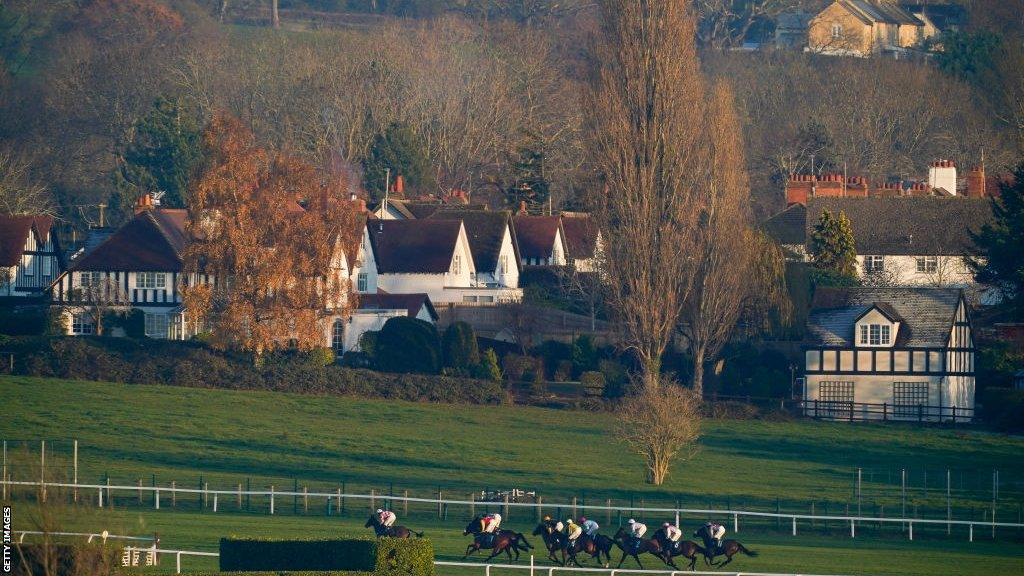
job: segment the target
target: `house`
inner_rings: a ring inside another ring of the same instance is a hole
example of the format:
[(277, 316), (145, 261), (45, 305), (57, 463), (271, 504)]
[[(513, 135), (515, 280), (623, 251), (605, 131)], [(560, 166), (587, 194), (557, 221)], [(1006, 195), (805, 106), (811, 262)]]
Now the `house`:
[[(139, 208), (135, 216), (96, 247), (72, 260), (67, 270), (55, 280), (52, 290), (53, 303), (60, 309), (69, 335), (86, 335), (95, 333), (94, 319), (88, 310), (100, 304), (123, 310), (136, 309), (143, 312), (145, 336), (156, 338), (186, 339), (195, 332), (185, 324), (181, 306), (180, 282), (183, 264), (182, 255), (188, 243), (187, 223), (188, 217), (185, 209)], [(121, 335), (116, 330), (110, 335)]]
[(558, 216), (538, 216), (530, 215), (520, 212), (514, 218), (515, 233), (519, 243), (520, 255), (523, 266), (565, 266), (567, 262), (566, 257), (565, 235), (562, 226), (562, 218)]
[(975, 389), (974, 363), (975, 351), (970, 313), (962, 289), (923, 287), (877, 288), (819, 288), (815, 293), (807, 323), (807, 336), (804, 343), (805, 365), (804, 414), (821, 418), (855, 420), (876, 419), (940, 421), (969, 421), (973, 416)]
[(924, 27), (924, 38), (931, 38), (942, 33), (958, 31), (965, 20), (965, 8), (958, 4), (914, 3), (900, 5), (906, 10), (921, 21)]
[(435, 212), (427, 219), (458, 219), (463, 223), (476, 269), (474, 280), (476, 285), (491, 288), (505, 288), (518, 290), (521, 267), (518, 244), (510, 212), (506, 211), (444, 209)]
[(1004, 176), (987, 177), (983, 165), (975, 166), (963, 178), (958, 175), (956, 164), (949, 160), (936, 160), (929, 165), (927, 176), (914, 180), (875, 183), (862, 176), (845, 176), (841, 174), (792, 174), (785, 184), (785, 194), (787, 205), (806, 204), (811, 197), (860, 197), (929, 196), (965, 196), (971, 198), (982, 198), (994, 196), (998, 193), (1000, 182), (1009, 180)]
[(368, 251), (367, 259), (359, 273), (366, 274), (365, 284), (358, 280), (357, 285), (359, 293), (376, 293), (381, 291), (392, 294), (426, 293), (435, 305), (443, 303), (492, 303), (516, 301), (522, 297), (519, 288), (507, 288), (503, 286), (489, 286), (476, 280), (477, 270), (463, 220), (440, 217), (436, 219), (410, 220), (370, 220), (366, 227)]
[(795, 203), (764, 221), (761, 226), (762, 230), (781, 247), (787, 260), (801, 262), (809, 261), (807, 247), (807, 207), (800, 203)]
[(22, 298), (43, 296), (56, 277), (60, 275), (63, 261), (59, 241), (53, 231), (54, 220), (52, 216), (44, 215), (0, 215), (0, 297), (9, 297)]
[(775, 21), (775, 45), (780, 48), (797, 49), (804, 49), (807, 45), (807, 40), (809, 23), (813, 15), (807, 12), (798, 10), (796, 11), (779, 14)]
[(359, 341), (363, 334), (369, 331), (379, 331), (390, 318), (403, 316), (418, 319), (436, 324), (438, 316), (427, 294), (394, 294), (379, 293), (359, 295), (357, 308), (345, 319), (338, 318), (331, 323), (330, 346), (338, 356), (346, 352), (360, 350)]
[(567, 258), (567, 264), (580, 272), (593, 272), (597, 270), (601, 249), (601, 235), (597, 223), (589, 214), (580, 212), (561, 212), (561, 222)]
[(898, 53), (919, 45), (929, 36), (924, 23), (892, 0), (836, 0), (811, 19), (808, 25), (808, 51), (831, 55), (846, 55), (863, 57), (884, 53)]

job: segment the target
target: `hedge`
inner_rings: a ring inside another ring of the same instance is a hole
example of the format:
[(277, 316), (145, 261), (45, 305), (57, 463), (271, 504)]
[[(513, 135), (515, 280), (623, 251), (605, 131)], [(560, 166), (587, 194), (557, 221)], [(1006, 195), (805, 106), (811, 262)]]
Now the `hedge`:
[(349, 574), (353, 572), (368, 573), (378, 576), (402, 575), (417, 576), (434, 576), (434, 553), (430, 541), (422, 539), (370, 539), (364, 538), (295, 540), (249, 539), (235, 539), (225, 538), (220, 540), (220, 569), (225, 572), (265, 571), (308, 572), (340, 571)]
[(310, 359), (306, 355), (294, 353), (271, 356), (257, 367), (248, 356), (217, 352), (202, 343), (147, 339), (80, 337), (12, 338), (3, 348), (15, 354), (15, 374), (31, 376), (205, 388), (278, 391), (311, 394), (326, 394), (451, 403), (498, 404), (505, 401), (506, 395), (499, 384), (493, 381), (430, 375), (395, 374), (323, 364), (322, 359)]

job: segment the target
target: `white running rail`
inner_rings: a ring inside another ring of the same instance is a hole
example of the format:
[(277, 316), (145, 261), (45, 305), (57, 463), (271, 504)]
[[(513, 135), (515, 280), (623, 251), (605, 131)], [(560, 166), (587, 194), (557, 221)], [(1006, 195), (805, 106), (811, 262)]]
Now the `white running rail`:
[(124, 549), (130, 553), (134, 551), (141, 552), (154, 552), (157, 554), (163, 554), (174, 555), (176, 560), (176, 574), (181, 574), (181, 558), (183, 555), (188, 556), (213, 557), (219, 557), (219, 553), (211, 552), (188, 551), (180, 550), (173, 550), (149, 548), (127, 547)]
[(61, 536), (87, 537), (90, 544), (95, 538), (104, 541), (108, 539), (153, 542), (156, 540), (152, 537), (146, 537), (119, 535), (110, 534), (105, 531), (98, 533), (57, 532), (28, 531), (14, 530), (13, 534), (20, 534), (18, 542), (23, 544), (25, 535), (38, 535)]
[(571, 567), (553, 566), (535, 566), (531, 555), (531, 565), (499, 564), (483, 564), (456, 562), (434, 561), (435, 566), (449, 566), (454, 567), (484, 569), (484, 576), (491, 576), (492, 569), (522, 570), (529, 571), (530, 576), (555, 576), (559, 573), (598, 573), (613, 576), (627, 574), (660, 574), (672, 576), (680, 575), (717, 576), (825, 576), (827, 575), (766, 573), (760, 572), (733, 572), (711, 571), (624, 569)]

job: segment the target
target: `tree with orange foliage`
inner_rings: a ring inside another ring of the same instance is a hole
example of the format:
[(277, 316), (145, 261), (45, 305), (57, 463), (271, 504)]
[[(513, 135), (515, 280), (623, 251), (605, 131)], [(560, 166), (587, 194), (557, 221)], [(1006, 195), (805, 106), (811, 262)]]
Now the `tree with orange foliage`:
[(194, 238), (184, 257), (190, 284), (182, 290), (189, 321), (208, 330), (214, 347), (249, 350), (259, 358), (263, 353), (287, 347), (307, 350), (325, 346), (330, 321), (348, 314), (354, 302), (341, 250), (358, 240), (357, 214), (351, 203), (343, 199), (344, 182), (325, 182), (311, 166), (292, 156), (258, 147), (251, 132), (235, 118), (218, 114), (203, 133), (209, 164), (192, 191), (190, 232)]

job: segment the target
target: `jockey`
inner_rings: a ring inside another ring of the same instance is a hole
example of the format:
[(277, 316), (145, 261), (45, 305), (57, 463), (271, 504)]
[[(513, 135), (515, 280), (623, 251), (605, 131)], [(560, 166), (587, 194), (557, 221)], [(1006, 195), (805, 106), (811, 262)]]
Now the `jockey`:
[(585, 535), (589, 538), (593, 539), (596, 535), (599, 529), (599, 525), (593, 520), (590, 520), (585, 517), (580, 517), (579, 521), (583, 531)]
[(484, 516), (481, 520), (481, 532), (489, 534), (493, 534), (497, 532), (500, 526), (502, 519), (500, 514), (496, 513), (492, 513)]
[(555, 520), (551, 526), (554, 532), (558, 532), (560, 533), (564, 532), (565, 528), (565, 525), (560, 521)]
[(673, 548), (677, 548), (682, 537), (682, 531), (676, 526), (668, 522), (664, 522), (663, 527), (666, 539), (670, 542)]
[(707, 533), (714, 541), (713, 545), (715, 550), (721, 549), (721, 543), (726, 531), (725, 527), (709, 520), (705, 524), (705, 528), (707, 529)]
[(568, 539), (569, 546), (573, 546), (577, 540), (583, 533), (583, 529), (570, 518), (566, 520), (565, 529)]
[(633, 519), (629, 519), (628, 523), (629, 527), (629, 531), (631, 536), (638, 539), (643, 537), (647, 530), (647, 526), (645, 524), (638, 522)]
[(376, 512), (379, 523), (384, 527), (389, 528), (396, 522), (397, 518), (395, 514), (392, 511), (380, 509), (377, 509)]

